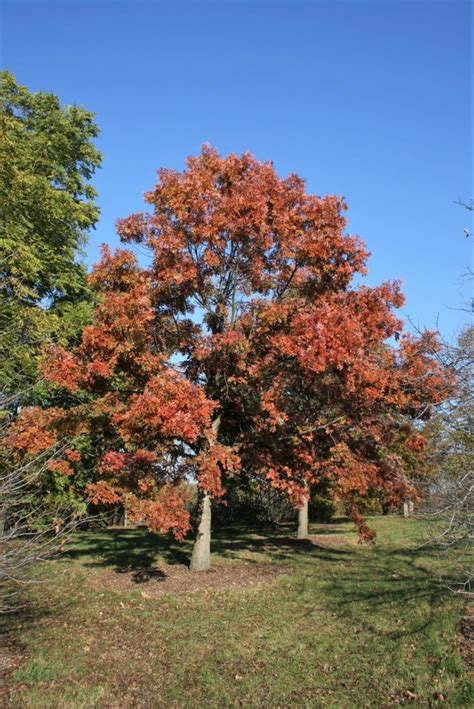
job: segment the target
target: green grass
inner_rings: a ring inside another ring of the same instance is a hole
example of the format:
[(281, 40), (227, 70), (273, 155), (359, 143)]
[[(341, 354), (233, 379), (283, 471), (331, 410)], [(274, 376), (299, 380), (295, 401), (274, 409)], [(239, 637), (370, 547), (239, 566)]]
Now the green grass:
[(63, 558), (45, 565), (42, 572), (54, 581), (31, 588), (38, 608), (27, 620), (20, 618), (13, 629), (19, 642), (26, 645), (28, 658), (11, 680), (10, 707), (383, 707), (410, 703), (417, 707), (469, 707), (474, 698), (455, 640), (464, 601), (445, 591), (447, 561), (420, 544), (425, 534), (424, 522), (394, 518), (372, 519), (378, 533), (377, 544), (368, 548), (343, 543), (355, 537), (350, 523), (313, 527), (338, 547), (283, 547), (268, 541), (276, 533), (233, 529), (219, 531), (213, 544), (215, 564), (239, 560), (283, 565), (292, 572), (260, 588), (167, 595), (152, 599), (142, 597), (143, 583), (132, 593), (95, 591), (85, 583), (90, 568), (142, 567), (161, 559), (169, 563), (182, 563), (190, 548), (137, 529), (78, 535)]

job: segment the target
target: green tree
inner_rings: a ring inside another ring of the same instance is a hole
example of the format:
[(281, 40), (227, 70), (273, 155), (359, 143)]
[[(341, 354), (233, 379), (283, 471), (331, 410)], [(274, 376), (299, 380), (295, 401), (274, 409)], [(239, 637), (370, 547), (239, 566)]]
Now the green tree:
[(95, 201), (96, 193), (89, 181), (102, 160), (94, 144), (98, 131), (93, 114), (78, 106), (62, 106), (57, 96), (43, 92), (33, 93), (17, 83), (13, 75), (5, 71), (0, 73), (0, 322), (1, 339), (0, 390), (3, 396), (16, 396), (34, 384), (38, 346), (49, 339), (69, 341), (75, 337), (89, 317), (90, 310), (85, 268), (81, 262), (82, 248), (86, 242), (87, 230), (95, 225), (99, 212)]

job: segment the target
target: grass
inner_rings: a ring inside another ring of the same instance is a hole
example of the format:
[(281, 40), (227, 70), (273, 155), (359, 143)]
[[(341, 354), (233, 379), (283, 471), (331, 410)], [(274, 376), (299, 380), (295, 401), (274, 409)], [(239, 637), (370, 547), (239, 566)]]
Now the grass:
[(354, 537), (351, 524), (321, 525), (312, 529), (331, 543), (327, 547), (283, 546), (271, 540), (275, 533), (232, 528), (218, 532), (213, 546), (215, 564), (241, 561), (284, 565), (291, 572), (260, 588), (164, 595), (153, 599), (142, 593), (147, 584), (138, 584), (135, 593), (92, 590), (86, 582), (91, 569), (147, 566), (160, 560), (173, 564), (182, 563), (190, 548), (137, 529), (82, 534), (75, 538), (65, 556), (44, 566), (42, 574), (55, 581), (32, 587), (37, 611), (26, 620), (20, 617), (10, 630), (27, 651), (27, 658), (11, 679), (9, 706), (16, 707), (256, 707), (384, 707), (410, 703), (415, 707), (459, 707), (472, 705), (469, 680), (456, 644), (456, 637), (464, 601), (445, 591), (446, 562), (426, 547), (418, 548), (426, 530), (422, 521), (380, 517), (371, 521), (378, 533), (377, 544), (368, 548), (346, 543)]

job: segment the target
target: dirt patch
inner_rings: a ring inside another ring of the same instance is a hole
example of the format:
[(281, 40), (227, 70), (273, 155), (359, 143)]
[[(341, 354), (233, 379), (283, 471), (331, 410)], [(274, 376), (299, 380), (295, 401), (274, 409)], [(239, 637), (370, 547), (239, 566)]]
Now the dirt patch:
[(351, 538), (338, 536), (334, 535), (311, 535), (308, 537), (308, 541), (315, 546), (320, 547), (326, 548), (335, 549), (348, 546), (352, 546), (356, 544), (356, 540)]
[(152, 598), (168, 593), (192, 593), (203, 589), (222, 590), (228, 590), (254, 587), (269, 583), (285, 574), (292, 573), (289, 569), (270, 564), (244, 563), (222, 563), (216, 565), (207, 572), (190, 572), (189, 568), (181, 564), (171, 565), (162, 565), (155, 567), (125, 567), (114, 569), (108, 568), (94, 569), (88, 570), (88, 584), (97, 590), (107, 590), (124, 593), (140, 590), (143, 596)]
[(460, 634), (460, 651), (470, 675), (474, 677), (474, 604), (467, 607), (466, 612), (461, 621)]

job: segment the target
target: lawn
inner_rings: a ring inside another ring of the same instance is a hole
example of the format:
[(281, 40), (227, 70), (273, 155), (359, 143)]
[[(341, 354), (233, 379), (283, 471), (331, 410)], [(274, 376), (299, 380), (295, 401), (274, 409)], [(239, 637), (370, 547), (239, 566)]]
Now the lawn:
[(421, 543), (427, 532), (424, 521), (377, 517), (370, 522), (378, 531), (377, 543), (369, 547), (356, 545), (352, 524), (343, 521), (330, 525), (312, 525), (313, 543), (291, 541), (286, 530), (225, 529), (217, 532), (212, 553), (216, 571), (202, 575), (197, 588), (183, 564), (190, 547), (137, 529), (120, 529), (76, 535), (63, 556), (42, 566), (42, 583), (28, 589), (37, 608), (8, 621), (6, 636), (9, 649), (18, 653), (17, 667), (9, 673), (9, 707), (383, 707), (410, 703), (416, 707), (472, 705), (467, 672), (459, 652), (458, 630), (466, 602), (445, 589), (447, 562)]

